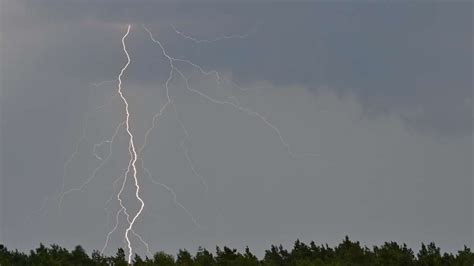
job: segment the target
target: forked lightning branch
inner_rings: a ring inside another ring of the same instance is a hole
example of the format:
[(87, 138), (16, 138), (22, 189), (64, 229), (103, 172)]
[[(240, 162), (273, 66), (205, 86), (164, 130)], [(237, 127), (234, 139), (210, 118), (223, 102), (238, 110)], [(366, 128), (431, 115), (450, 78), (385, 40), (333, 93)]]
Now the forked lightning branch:
[[(186, 161), (192, 172), (200, 181), (205, 188), (207, 194), (208, 186), (204, 177), (198, 173), (189, 154), (188, 149), (185, 143), (190, 137), (185, 125), (179, 118), (177, 109), (170, 89), (172, 81), (175, 77), (183, 81), (184, 89), (196, 96), (205, 99), (206, 103), (226, 106), (259, 121), (265, 126), (269, 127), (274, 134), (275, 139), (279, 141), (285, 148), (289, 156), (294, 157), (306, 156), (315, 157), (319, 154), (303, 153), (297, 153), (293, 151), (281, 133), (278, 127), (273, 124), (263, 115), (241, 104), (235, 97), (230, 101), (217, 99), (206, 93), (194, 88), (190, 82), (190, 78), (178, 66), (183, 64), (196, 70), (202, 75), (212, 78), (218, 88), (223, 80), (236, 84), (227, 79), (216, 70), (207, 70), (192, 61), (175, 57), (169, 54), (162, 42), (154, 36), (151, 30), (145, 26), (137, 26), (127, 25), (125, 32), (122, 37), (121, 42), (125, 60), (115, 80), (105, 82), (112, 82), (117, 83), (115, 97), (119, 96), (125, 116), (121, 122), (116, 126), (114, 133), (110, 138), (94, 145), (93, 155), (101, 162), (98, 166), (80, 187), (65, 189), (65, 173), (64, 175), (61, 190), (57, 198), (59, 209), (63, 204), (63, 199), (72, 192), (81, 191), (95, 178), (99, 169), (103, 167), (112, 154), (112, 147), (115, 139), (121, 129), (125, 129), (128, 143), (128, 164), (124, 166), (124, 172), (113, 184), (115, 196), (110, 197), (106, 204), (113, 200), (117, 201), (120, 207), (115, 214), (115, 225), (105, 236), (105, 242), (101, 250), (103, 254), (108, 246), (111, 235), (115, 233), (119, 226), (120, 216), (124, 215), (126, 219), (126, 228), (123, 238), (126, 244), (128, 261), (130, 264), (136, 251), (134, 244), (134, 238), (143, 245), (150, 255), (149, 246), (145, 239), (137, 232), (135, 227), (136, 223), (142, 216), (146, 203), (143, 199), (139, 176), (147, 177), (154, 183), (163, 187), (171, 194), (174, 204), (185, 212), (197, 228), (201, 228), (201, 226), (189, 210), (184, 205), (180, 203), (176, 194), (170, 187), (153, 179), (152, 173), (144, 165), (142, 153), (146, 146), (150, 134), (158, 124), (160, 118), (166, 110), (175, 113), (175, 118), (184, 134), (184, 139), (180, 144), (185, 155)], [(148, 34), (150, 41), (156, 44), (158, 53), (162, 54), (167, 61), (169, 68), (168, 76), (164, 84), (166, 92), (166, 101), (160, 108), (158, 113), (154, 114), (151, 124), (145, 132), (143, 145), (137, 148), (136, 141), (137, 137), (134, 130), (131, 126), (131, 118), (130, 107), (127, 95), (127, 88), (123, 85), (127, 75), (127, 68), (134, 62), (127, 48), (127, 41), (132, 30), (143, 30)], [(256, 32), (255, 28), (246, 34), (238, 35), (226, 35), (210, 39), (199, 39), (185, 34), (172, 25), (173, 31), (185, 41), (189, 41), (199, 44), (203, 44), (239, 38), (244, 39)], [(138, 203), (139, 209), (133, 212), (125, 207), (124, 190), (130, 180), (134, 187), (134, 200)], [(100, 156), (94, 151), (104, 143), (108, 143), (109, 147), (107, 156)], [(69, 164), (79, 151), (76, 144), (76, 149), (64, 166), (65, 172)], [(99, 82), (96, 86), (103, 85)]]

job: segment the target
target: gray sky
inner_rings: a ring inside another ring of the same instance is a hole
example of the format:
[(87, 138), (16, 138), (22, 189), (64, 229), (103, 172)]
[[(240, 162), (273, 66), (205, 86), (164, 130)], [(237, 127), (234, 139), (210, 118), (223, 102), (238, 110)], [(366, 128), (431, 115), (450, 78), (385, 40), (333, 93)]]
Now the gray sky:
[[(113, 184), (128, 165), (128, 137), (123, 127), (119, 127), (113, 142), (108, 142), (124, 118), (123, 103), (116, 97), (117, 83), (92, 84), (116, 79), (126, 60), (120, 43), (129, 22), (133, 28), (125, 41), (132, 60), (123, 77), (125, 94), (130, 104), (130, 124), (140, 147), (153, 118), (167, 100), (165, 86), (170, 70), (169, 63), (141, 25), (146, 25), (171, 56), (192, 61), (207, 71), (216, 70), (222, 76), (218, 85), (213, 75), (204, 75), (186, 63), (174, 63), (190, 81), (191, 92), (176, 71), (170, 83), (170, 93), (177, 112), (169, 106), (149, 136), (147, 148), (142, 153), (143, 162), (155, 180), (174, 190), (177, 202), (165, 187), (152, 182), (140, 166), (138, 172), (146, 208), (134, 228), (149, 244), (152, 251), (163, 250), (174, 253), (180, 248), (194, 250), (199, 246), (229, 245), (238, 248), (248, 246), (260, 255), (271, 244), (290, 245), (296, 239), (334, 244), (347, 235), (369, 246), (388, 241), (404, 242), (416, 249), (421, 242), (433, 242), (450, 251), (473, 245), (472, 2), (438, 3), (413, 2), (385, 3), (354, 2), (256, 3), (230, 1), (218, 4), (214, 2), (103, 1), (69, 0), (23, 1), (3, 0), (1, 8), (1, 113), (0, 240), (11, 248), (30, 249), (42, 243), (56, 243), (69, 247), (79, 244), (88, 250), (101, 249), (109, 231), (113, 228), (118, 205), (117, 200), (107, 202), (113, 191)], [(124, 216), (120, 216), (118, 229), (111, 236), (106, 253), (121, 247), (126, 223)], [(57, 199), (64, 179), (65, 190), (80, 187), (95, 170), (97, 175), (82, 191), (65, 194), (60, 210)], [(132, 183), (128, 183), (123, 197), (132, 214), (137, 210)], [(218, 101), (226, 101), (259, 113), (254, 115), (229, 104), (217, 104), (199, 95), (196, 90)], [(176, 33), (171, 25), (184, 34), (197, 39), (218, 41), (198, 43)], [(145, 254), (143, 246), (133, 237), (134, 251)], [(287, 152), (286, 143), (295, 157)], [(104, 159), (112, 146), (112, 154)]]

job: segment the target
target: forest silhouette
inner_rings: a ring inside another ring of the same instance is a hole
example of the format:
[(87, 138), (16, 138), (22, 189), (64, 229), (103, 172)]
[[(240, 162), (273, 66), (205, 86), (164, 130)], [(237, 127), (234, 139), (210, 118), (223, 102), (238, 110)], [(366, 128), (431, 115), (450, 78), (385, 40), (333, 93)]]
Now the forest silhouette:
[[(327, 245), (317, 245), (313, 242), (306, 244), (298, 240), (294, 244), (291, 250), (287, 250), (280, 245), (272, 245), (265, 253), (261, 260), (251, 252), (247, 246), (243, 252), (227, 247), (217, 247), (214, 253), (200, 247), (194, 255), (186, 250), (180, 250), (176, 256), (171, 255), (164, 252), (157, 252), (151, 257), (142, 257), (135, 255), (132, 264), (136, 266), (152, 265), (165, 266), (320, 266), (325, 265), (340, 266), (344, 265), (357, 266), (373, 265), (428, 266), (449, 265), (470, 266), (474, 265), (474, 253), (466, 246), (461, 250), (455, 253), (442, 252), (433, 242), (427, 245), (422, 244), (417, 254), (405, 244), (401, 245), (395, 242), (386, 242), (382, 245), (369, 248), (351, 240), (346, 236), (342, 242), (333, 248)], [(0, 266), (21, 266), (25, 265), (44, 266), (68, 265), (75, 266), (89, 265), (106, 266), (110, 265), (117, 266), (128, 266), (124, 249), (119, 248), (115, 255), (107, 256), (95, 250), (90, 256), (80, 245), (71, 251), (57, 245), (45, 246), (41, 243), (40, 246), (26, 254), (17, 250), (8, 250), (6, 246), (0, 245)]]

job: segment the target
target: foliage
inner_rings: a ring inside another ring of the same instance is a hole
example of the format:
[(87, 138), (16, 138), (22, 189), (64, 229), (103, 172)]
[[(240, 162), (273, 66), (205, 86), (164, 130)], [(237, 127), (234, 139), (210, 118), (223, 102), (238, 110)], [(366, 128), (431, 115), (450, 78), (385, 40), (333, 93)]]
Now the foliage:
[[(368, 265), (379, 266), (383, 265), (394, 266), (398, 265), (409, 266), (443, 266), (447, 265), (464, 266), (474, 266), (474, 254), (467, 246), (456, 254), (446, 253), (442, 254), (440, 248), (433, 243), (427, 245), (423, 244), (415, 257), (413, 251), (404, 244), (400, 245), (394, 242), (387, 242), (380, 246), (376, 246), (371, 249), (361, 246), (359, 242), (355, 242), (346, 237), (340, 244), (333, 248), (326, 245), (317, 246), (313, 241), (308, 245), (297, 240), (290, 251), (286, 250), (283, 246), (271, 246), (269, 250), (266, 250), (263, 259), (259, 259), (246, 247), (243, 253), (225, 246), (223, 248), (217, 247), (214, 254), (205, 249), (200, 247), (194, 256), (186, 250), (180, 250), (176, 257), (162, 252), (156, 252), (152, 258), (142, 258), (135, 254), (132, 264), (136, 266), (150, 266), (154, 265), (165, 266), (321, 266), (325, 265), (332, 266), (349, 266)], [(46, 266), (81, 266), (85, 265), (108, 266), (127, 266), (125, 251), (121, 247), (114, 256), (106, 256), (97, 251), (93, 251), (90, 257), (81, 246), (76, 246), (71, 252), (57, 245), (45, 246), (41, 243), (38, 248), (27, 254), (21, 252), (8, 250), (5, 246), (0, 245), (0, 266), (21, 266), (25, 265)]]

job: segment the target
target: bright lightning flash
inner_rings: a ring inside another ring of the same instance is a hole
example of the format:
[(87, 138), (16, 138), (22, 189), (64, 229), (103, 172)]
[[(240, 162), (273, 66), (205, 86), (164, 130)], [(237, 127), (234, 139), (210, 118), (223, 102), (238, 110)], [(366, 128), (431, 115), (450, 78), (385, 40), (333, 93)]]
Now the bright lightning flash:
[[(170, 84), (176, 73), (184, 82), (186, 90), (203, 98), (214, 104), (229, 106), (236, 110), (258, 119), (271, 129), (277, 135), (280, 142), (292, 158), (300, 156), (318, 156), (318, 154), (304, 153), (295, 153), (283, 137), (279, 129), (274, 125), (263, 115), (259, 113), (241, 105), (235, 96), (229, 96), (230, 101), (216, 99), (190, 86), (189, 79), (178, 66), (182, 64), (189, 66), (205, 76), (214, 76), (216, 85), (220, 86), (222, 79), (244, 91), (248, 90), (239, 87), (236, 83), (223, 77), (218, 71), (214, 70), (207, 71), (199, 65), (189, 60), (176, 58), (170, 55), (160, 41), (154, 37), (151, 31), (143, 25), (143, 29), (147, 32), (152, 42), (158, 45), (163, 56), (167, 59), (169, 66), (169, 74), (165, 84), (167, 101), (153, 117), (151, 125), (145, 132), (143, 145), (137, 149), (135, 142), (135, 136), (130, 124), (130, 112), (129, 103), (124, 93), (123, 78), (131, 62), (130, 54), (127, 49), (126, 40), (132, 28), (130, 23), (121, 39), (122, 49), (127, 61), (121, 69), (117, 78), (113, 80), (94, 83), (93, 86), (99, 86), (105, 83), (113, 82), (117, 83), (116, 95), (111, 98), (107, 105), (118, 95), (120, 99), (125, 113), (125, 118), (116, 128), (112, 137), (94, 145), (93, 154), (100, 164), (79, 188), (70, 189), (65, 191), (65, 182), (66, 168), (78, 152), (79, 143), (85, 138), (85, 127), (81, 137), (76, 144), (76, 149), (64, 166), (64, 173), (62, 186), (58, 199), (60, 209), (64, 196), (73, 191), (82, 191), (95, 177), (99, 169), (105, 165), (112, 153), (112, 146), (115, 139), (123, 125), (128, 136), (128, 144), (129, 158), (128, 165), (121, 176), (113, 182), (113, 191), (120, 206), (115, 215), (115, 224), (112, 229), (107, 235), (105, 243), (101, 250), (103, 254), (108, 245), (110, 237), (117, 229), (119, 224), (119, 217), (124, 213), (128, 225), (125, 231), (124, 239), (128, 249), (128, 263), (131, 264), (134, 251), (130, 237), (131, 233), (145, 246), (147, 253), (151, 255), (148, 243), (138, 234), (134, 230), (134, 225), (145, 209), (145, 203), (141, 196), (141, 188), (138, 176), (138, 168), (148, 177), (151, 182), (164, 188), (172, 195), (174, 204), (179, 207), (186, 213), (197, 228), (202, 228), (189, 210), (177, 200), (177, 196), (172, 188), (154, 179), (152, 174), (144, 165), (142, 154), (146, 147), (149, 136), (167, 107), (171, 105), (177, 122), (184, 133), (184, 138), (180, 143), (186, 160), (193, 174), (201, 180), (207, 195), (208, 187), (204, 177), (199, 174), (195, 167), (189, 154), (189, 150), (186, 144), (190, 142), (191, 138), (184, 124), (179, 117), (178, 111), (170, 94)], [(124, 204), (122, 195), (129, 178), (132, 178), (135, 188), (135, 197), (140, 206), (138, 210), (132, 217)], [(201, 40), (183, 33), (171, 25), (176, 34), (197, 44), (210, 43), (237, 38), (242, 39), (246, 38), (252, 32), (242, 35), (226, 35), (213, 39)], [(105, 157), (98, 155), (95, 150), (106, 143), (109, 145), (109, 151)], [(113, 199), (113, 193), (106, 203), (107, 220), (109, 219), (108, 204)], [(116, 185), (121, 180), (120, 190), (116, 193)], [(140, 167), (136, 166), (140, 160)], [(105, 105), (95, 109), (97, 110), (105, 106)]]
[(126, 208), (123, 206), (121, 196), (127, 180), (127, 178), (130, 173), (131, 172), (136, 189), (135, 191), (135, 195), (137, 199), (140, 203), (140, 208), (129, 223), (129, 225), (125, 232), (125, 237), (127, 244), (129, 253), (128, 256), (128, 261), (130, 265), (133, 252), (130, 239), (129, 238), (129, 234), (132, 229), (135, 222), (142, 212), (144, 207), (144, 203), (140, 195), (140, 187), (137, 176), (137, 170), (136, 163), (138, 158), (136, 148), (135, 149), (134, 136), (130, 127), (130, 116), (129, 105), (127, 100), (123, 93), (122, 82), (122, 78), (131, 61), (130, 56), (128, 52), (126, 47), (125, 40), (130, 33), (131, 25), (128, 25), (127, 30), (125, 34), (122, 38), (122, 44), (123, 50), (127, 57), (127, 61), (123, 68), (122, 68), (118, 77), (118, 89), (117, 91), (125, 106), (126, 118), (125, 123), (127, 132), (129, 136), (129, 145), (130, 159), (121, 188), (118, 194), (117, 193), (117, 198), (121, 206), (126, 212)]

